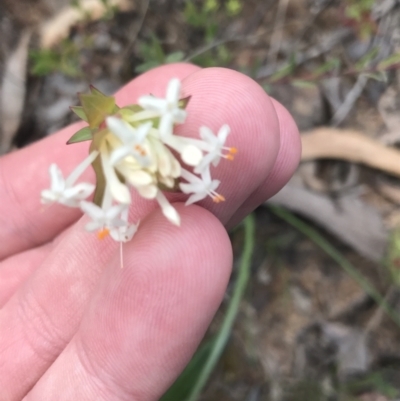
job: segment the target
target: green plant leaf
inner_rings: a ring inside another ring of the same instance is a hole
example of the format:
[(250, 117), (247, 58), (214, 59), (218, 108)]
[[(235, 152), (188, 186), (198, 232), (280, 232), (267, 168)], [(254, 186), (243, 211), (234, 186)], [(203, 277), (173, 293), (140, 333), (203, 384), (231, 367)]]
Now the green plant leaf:
[(89, 94), (80, 94), (79, 96), (81, 103), (89, 124), (89, 128), (94, 128), (98, 127), (104, 121), (107, 116), (114, 114), (115, 106), (116, 106), (114, 97), (109, 97), (96, 90)]
[(183, 109), (187, 109), (186, 108), (191, 98), (191, 96), (187, 96), (187, 97), (180, 99), (178, 105), (179, 103), (179, 107)]
[(85, 141), (92, 140), (93, 138), (92, 130), (88, 127), (84, 127), (75, 133), (67, 142), (67, 144), (71, 144)]
[(202, 370), (209, 356), (215, 341), (215, 338), (205, 343), (199, 348), (190, 362), (182, 373), (170, 388), (159, 401), (184, 401), (189, 397), (191, 390), (195, 385), (199, 376), (199, 374)]
[(381, 71), (396, 65), (399, 64), (400, 64), (400, 53), (396, 53), (383, 60), (378, 64), (377, 69)]
[(87, 116), (86, 115), (84, 111), (82, 106), (71, 106), (70, 109), (80, 118), (86, 122), (88, 122)]

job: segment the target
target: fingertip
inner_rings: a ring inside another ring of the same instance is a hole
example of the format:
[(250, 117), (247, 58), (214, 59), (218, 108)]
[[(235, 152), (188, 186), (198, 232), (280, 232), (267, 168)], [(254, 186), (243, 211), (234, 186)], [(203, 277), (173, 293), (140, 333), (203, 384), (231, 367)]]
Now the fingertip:
[(249, 77), (236, 71), (224, 68), (206, 68), (191, 74), (183, 80), (183, 96), (192, 96), (187, 107), (188, 116), (184, 125), (177, 127), (177, 133), (185, 136), (198, 137), (198, 131), (201, 126), (206, 125), (215, 133), (225, 124), (230, 125), (231, 131), (226, 143), (227, 147), (235, 147), (238, 151), (233, 162), (223, 160), (215, 171), (215, 178), (222, 181), (219, 190), (226, 199), (223, 206), (214, 204), (209, 200), (205, 200), (199, 203), (219, 216), (221, 220), (226, 223), (240, 204), (263, 182), (273, 169), (280, 145), (279, 122), (272, 102), (261, 86)]
[(135, 103), (139, 96), (148, 94), (151, 89), (151, 93), (156, 96), (165, 96), (165, 93), (168, 82), (173, 78), (178, 78), (182, 80), (192, 74), (202, 69), (194, 64), (186, 63), (173, 63), (171, 64), (166, 64), (152, 69), (140, 75), (126, 85), (115, 95), (117, 102), (120, 106)]

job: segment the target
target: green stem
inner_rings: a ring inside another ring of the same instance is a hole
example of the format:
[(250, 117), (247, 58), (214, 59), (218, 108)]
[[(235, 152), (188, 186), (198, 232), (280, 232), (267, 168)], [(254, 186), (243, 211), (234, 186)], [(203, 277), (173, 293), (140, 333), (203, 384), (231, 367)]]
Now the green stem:
[(342, 267), (344, 271), (358, 283), (364, 290), (387, 314), (400, 328), (400, 317), (389, 305), (384, 298), (368, 280), (334, 247), (314, 229), (293, 214), (283, 208), (269, 205), (269, 208), (273, 213), (291, 225), (309, 238)]
[(226, 345), (230, 335), (231, 330), (238, 312), (241, 300), (244, 294), (250, 275), (251, 259), (254, 247), (255, 227), (254, 215), (249, 215), (244, 222), (244, 246), (238, 275), (233, 293), (223, 323), (217, 336), (212, 350), (200, 373), (197, 381), (186, 401), (196, 401), (208, 380), (218, 361)]

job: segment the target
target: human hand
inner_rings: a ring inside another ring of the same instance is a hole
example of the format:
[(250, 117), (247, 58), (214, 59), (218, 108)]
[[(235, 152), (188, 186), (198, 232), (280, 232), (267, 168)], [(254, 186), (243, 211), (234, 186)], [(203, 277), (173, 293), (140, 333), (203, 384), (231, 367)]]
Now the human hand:
[[(300, 143), (297, 128), (287, 111), (275, 101), (271, 100), (257, 84), (247, 77), (234, 71), (218, 68), (202, 69), (186, 63), (160, 67), (142, 75), (118, 92), (116, 98), (119, 105), (131, 104), (141, 95), (150, 93), (163, 97), (168, 81), (175, 76), (181, 79), (183, 96), (191, 95), (186, 123), (175, 129), (191, 136), (197, 135), (198, 127), (204, 124), (215, 130), (227, 122), (231, 128), (230, 142), (239, 150), (233, 163), (220, 163), (214, 174), (221, 182), (220, 190), (227, 202), (214, 205), (209, 199), (192, 206), (175, 205), (182, 219), (180, 228), (170, 224), (153, 202), (134, 196), (130, 216), (133, 221), (141, 220), (140, 228), (132, 241), (124, 245), (124, 268), (120, 269), (118, 244), (109, 239), (101, 241), (83, 229), (87, 218), (80, 219), (79, 209), (66, 209), (58, 204), (41, 211), (40, 191), (48, 186), (48, 166), (55, 161), (63, 171), (70, 171), (89, 152), (87, 143), (64, 145), (76, 128), (70, 127), (29, 147), (0, 159), (0, 311), (0, 401), (84, 401), (157, 400), (180, 373), (196, 349), (223, 297), (230, 273), (232, 258), (230, 242), (223, 226), (232, 227), (263, 201), (277, 192), (292, 175), (299, 161)], [(181, 194), (173, 194), (169, 200), (179, 203), (186, 198)], [(88, 171), (85, 181), (94, 179), (94, 174)]]

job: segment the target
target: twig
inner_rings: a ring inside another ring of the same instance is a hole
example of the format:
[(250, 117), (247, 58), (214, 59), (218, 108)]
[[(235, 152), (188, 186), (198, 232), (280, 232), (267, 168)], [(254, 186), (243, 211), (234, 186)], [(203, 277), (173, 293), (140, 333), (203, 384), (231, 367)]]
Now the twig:
[(278, 54), (282, 43), (283, 31), (284, 22), (289, 1), (290, 0), (280, 0), (278, 6), (273, 32), (270, 42), (270, 47), (267, 58), (267, 65), (275, 65), (276, 63)]
[(352, 109), (355, 103), (360, 96), (369, 78), (365, 75), (361, 74), (358, 77), (356, 82), (353, 87), (347, 95), (344, 101), (335, 113), (331, 120), (331, 125), (338, 126), (344, 120)]
[(386, 147), (376, 140), (367, 137), (360, 132), (353, 130), (341, 130), (333, 128), (323, 127), (325, 128), (318, 128), (302, 135), (302, 161), (317, 159), (337, 159), (360, 163), (396, 176), (400, 178), (400, 151)]

